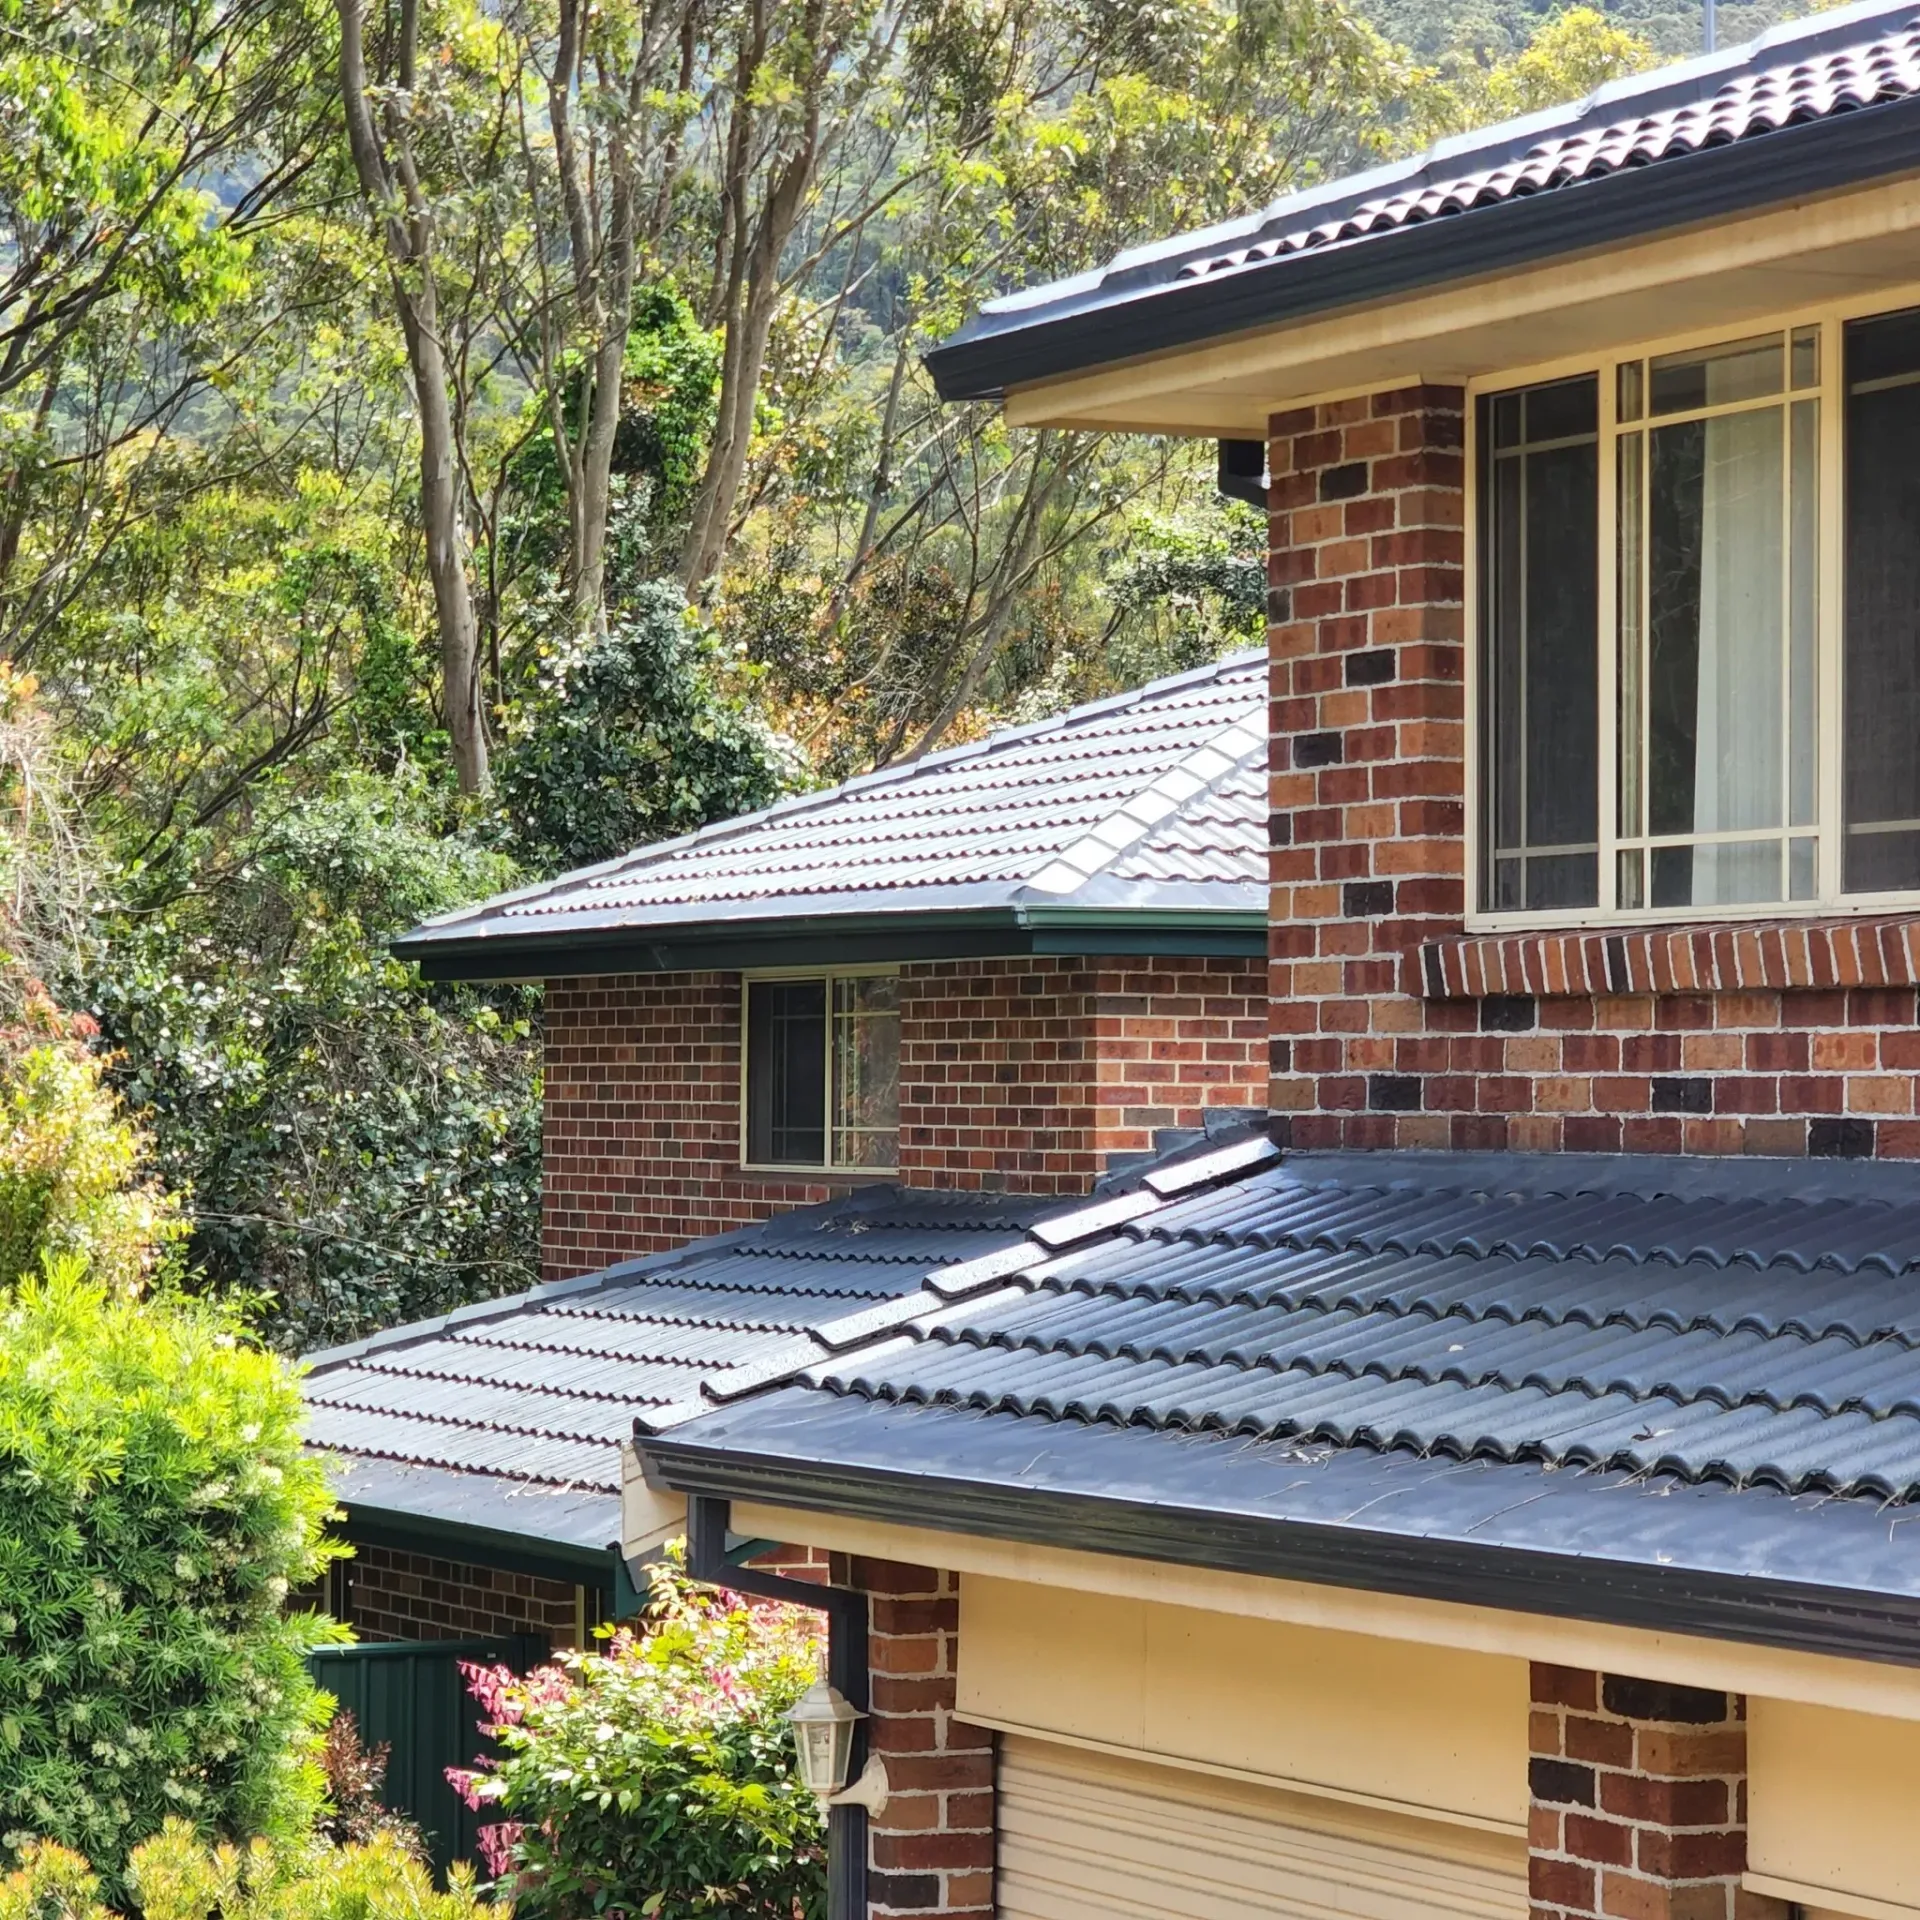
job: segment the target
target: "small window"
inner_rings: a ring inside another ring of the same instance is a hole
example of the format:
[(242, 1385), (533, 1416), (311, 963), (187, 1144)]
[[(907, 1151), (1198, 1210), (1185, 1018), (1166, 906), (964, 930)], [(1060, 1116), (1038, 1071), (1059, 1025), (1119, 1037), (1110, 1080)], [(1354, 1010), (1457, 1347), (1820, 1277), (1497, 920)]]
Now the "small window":
[(745, 1160), (754, 1166), (889, 1170), (897, 1164), (899, 1031), (898, 980), (894, 975), (848, 974), (746, 981)]

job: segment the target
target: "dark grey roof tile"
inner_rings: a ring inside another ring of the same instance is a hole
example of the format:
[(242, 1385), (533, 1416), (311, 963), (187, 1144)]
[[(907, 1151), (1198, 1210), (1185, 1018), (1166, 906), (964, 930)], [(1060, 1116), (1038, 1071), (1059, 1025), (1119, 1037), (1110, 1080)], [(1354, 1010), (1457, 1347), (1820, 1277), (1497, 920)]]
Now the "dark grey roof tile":
[(1844, 1182), (1810, 1162), (1727, 1170), (1703, 1162), (1386, 1154), (1307, 1156), (1135, 1212), (1090, 1209), (1060, 1256), (917, 1316), (892, 1335), (805, 1373), (822, 1391), (892, 1404), (948, 1404), (1025, 1419), (1240, 1434), (1314, 1445), (1608, 1469), (1882, 1497), (1920, 1494), (1920, 1260), (1920, 1170), (1886, 1169)]
[(475, 1516), (491, 1506), (508, 1532), (520, 1523), (512, 1488), (527, 1480), (619, 1491), (619, 1448), (638, 1414), (683, 1418), (700, 1406), (702, 1384), (744, 1377), (777, 1356), (818, 1351), (809, 1330), (838, 1326), (919, 1293), (921, 1275), (1013, 1247), (1039, 1258), (1024, 1230), (1049, 1204), (1015, 1197), (936, 1194), (881, 1187), (595, 1276), (406, 1329), (322, 1357), (304, 1378), (310, 1444), (347, 1459), (357, 1456), (470, 1473), (483, 1494), (462, 1504)]
[(398, 943), (399, 951), (444, 954), (462, 946), (579, 930), (596, 933), (726, 923), (899, 907), (1009, 906), (1023, 902), (1212, 907), (1242, 913), (1263, 908), (1267, 879), (1265, 654), (1240, 654), (1147, 687), (813, 793), (429, 922)]

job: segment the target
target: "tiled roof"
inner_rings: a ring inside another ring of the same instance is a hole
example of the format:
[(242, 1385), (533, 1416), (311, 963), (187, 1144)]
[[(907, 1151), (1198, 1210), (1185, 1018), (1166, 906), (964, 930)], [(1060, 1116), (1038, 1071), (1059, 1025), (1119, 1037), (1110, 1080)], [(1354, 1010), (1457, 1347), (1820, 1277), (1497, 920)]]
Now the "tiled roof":
[(803, 1377), (826, 1392), (1034, 1417), (1501, 1461), (1524, 1460), (1900, 1500), (1920, 1494), (1920, 1176), (1895, 1172), (1900, 1197), (1783, 1192), (1777, 1171), (1719, 1193), (1691, 1161), (1603, 1162), (1517, 1157), (1497, 1165), (1413, 1155), (1299, 1157), (1219, 1191), (1155, 1208), (1084, 1250), (1069, 1250)]
[(737, 1377), (817, 1323), (835, 1321), (917, 1289), (924, 1274), (1019, 1242), (1044, 1203), (903, 1190), (886, 1185), (681, 1249), (468, 1308), (313, 1356), (304, 1382), (310, 1444), (335, 1457), (348, 1504), (376, 1484), (383, 1511), (451, 1514), (494, 1531), (539, 1534), (554, 1506), (539, 1491), (568, 1495), (565, 1524), (572, 1535), (604, 1545), (616, 1537), (621, 1445), (638, 1415), (698, 1396), (703, 1383)]
[(1745, 63), (1700, 97), (1636, 112), (1616, 88), (1603, 89), (1581, 107), (1579, 121), (1570, 131), (1547, 133), (1514, 157), (1494, 165), (1449, 167), (1453, 143), (1440, 147), (1421, 169), (1423, 177), (1323, 220), (1288, 224), (1283, 201), (1263, 219), (1263, 238), (1181, 264), (1179, 278), (1206, 277), (1289, 254), (1355, 241), (1402, 227), (1576, 184), (1631, 167), (1650, 165), (1920, 92), (1920, 27), (1908, 5), (1892, 30), (1876, 25), (1845, 46), (1817, 49), (1797, 59), (1771, 35), (1753, 44)]
[[(944, 394), (962, 398), (1208, 337), (1200, 316), (1172, 317), (1185, 291), (1210, 286), (1209, 308), (1229, 331), (1382, 294), (1393, 276), (1377, 264), (1377, 243), (1437, 221), (1451, 221), (1652, 167), (1675, 184), (1635, 231), (1705, 217), (1678, 194), (1689, 158), (1727, 147), (1779, 153), (1778, 198), (1805, 189), (1788, 143), (1771, 149), (1771, 136), (1920, 98), (1920, 16), (1911, 0), (1868, 1), (1783, 25), (1746, 44), (1610, 83), (1581, 100), (1444, 140), (1421, 154), (1285, 195), (1257, 212), (1127, 250), (1100, 267), (996, 299), (927, 357)], [(1291, 307), (1285, 288), (1314, 257), (1339, 251), (1302, 307)], [(1554, 232), (1534, 226), (1519, 247), (1547, 252), (1580, 244), (1579, 229), (1554, 223)], [(1902, 142), (1865, 164), (1872, 178), (1906, 167)], [(1409, 285), (1438, 285), (1448, 277), (1447, 264), (1424, 258)], [(1242, 275), (1263, 268), (1258, 299), (1233, 295)], [(1488, 271), (1495, 260), (1453, 255), (1460, 273)]]
[(1244, 653), (1129, 693), (802, 797), (428, 923), (398, 944), (403, 951), (580, 929), (598, 932), (853, 912), (1028, 905), (1260, 910), (1266, 874), (1263, 774), (1266, 754), (1264, 653)]
[[(1893, 1582), (1920, 1606), (1920, 1545), (1875, 1516), (1920, 1497), (1920, 1168), (1851, 1162), (1398, 1153), (1281, 1155), (1260, 1137), (1148, 1172), (1140, 1189), (1040, 1223), (1022, 1249), (937, 1275), (825, 1355), (799, 1346), (715, 1395), (731, 1404), (695, 1419), (671, 1409), (650, 1450), (723, 1488), (751, 1471), (757, 1498), (776, 1498), (783, 1476), (830, 1470), (837, 1487), (918, 1472), (928, 1512), (945, 1488), (990, 1533), (996, 1501), (1050, 1498), (1048, 1528), (1077, 1512), (1108, 1550), (1184, 1502), (1203, 1534), (1252, 1517), (1426, 1540), (1506, 1545), (1731, 1573)], [(1100, 1519), (1119, 1500), (1135, 1518)]]

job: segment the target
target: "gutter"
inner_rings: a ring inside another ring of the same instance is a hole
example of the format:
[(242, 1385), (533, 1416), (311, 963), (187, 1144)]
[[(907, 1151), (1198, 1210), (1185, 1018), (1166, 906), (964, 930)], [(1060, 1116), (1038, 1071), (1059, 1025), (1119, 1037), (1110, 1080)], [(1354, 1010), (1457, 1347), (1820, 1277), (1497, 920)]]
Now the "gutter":
[(1015, 906), (770, 918), (734, 923), (722, 922), (403, 938), (390, 948), (396, 957), (416, 963), (427, 981), (507, 981), (675, 971), (735, 971), (767, 966), (837, 965), (1036, 955), (1096, 955), (1266, 957), (1267, 927), (1265, 908), (1115, 908)]
[[(728, 1549), (729, 1502), (697, 1495), (688, 1502), (686, 1564), (691, 1578), (752, 1596), (825, 1612), (828, 1618), (828, 1679), (863, 1716), (870, 1707), (867, 1598), (863, 1592), (781, 1576), (740, 1563), (769, 1544), (751, 1539)], [(828, 1920), (867, 1920), (867, 1813), (865, 1807), (848, 1805), (828, 1809)], [(866, 1760), (867, 1722), (862, 1718), (853, 1727), (849, 1778), (857, 1778)]]
[(1518, 268), (1913, 172), (1920, 166), (1920, 97), (1909, 97), (1687, 153), (1574, 184), (1201, 278), (1094, 293), (1050, 314), (1043, 308), (1002, 319), (987, 315), (923, 357), (942, 401), (999, 400), (1011, 389), (1145, 358), (1216, 339)]
[(881, 1467), (834, 1466), (677, 1440), (669, 1433), (636, 1437), (651, 1481), (693, 1496), (736, 1499), (972, 1536), (1655, 1631), (1681, 1633), (1902, 1666), (1920, 1666), (1920, 1598), (1784, 1580), (1761, 1573), (1635, 1563), (1593, 1555), (1488, 1544), (1428, 1531), (1407, 1534), (1159, 1504)]

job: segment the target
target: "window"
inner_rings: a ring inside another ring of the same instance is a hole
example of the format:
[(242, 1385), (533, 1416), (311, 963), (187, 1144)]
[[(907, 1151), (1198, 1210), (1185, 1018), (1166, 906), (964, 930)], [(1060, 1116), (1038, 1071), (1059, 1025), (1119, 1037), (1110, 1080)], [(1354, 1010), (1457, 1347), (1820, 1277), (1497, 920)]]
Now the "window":
[(1483, 912), (1552, 918), (1685, 917), (1764, 907), (1870, 906), (1920, 886), (1920, 459), (1920, 310), (1806, 325), (1623, 360), (1475, 397), (1479, 903)]
[(897, 975), (837, 974), (807, 977), (750, 978), (746, 983), (745, 1112), (744, 1159), (753, 1166), (885, 1170), (897, 1165), (899, 1021)]

